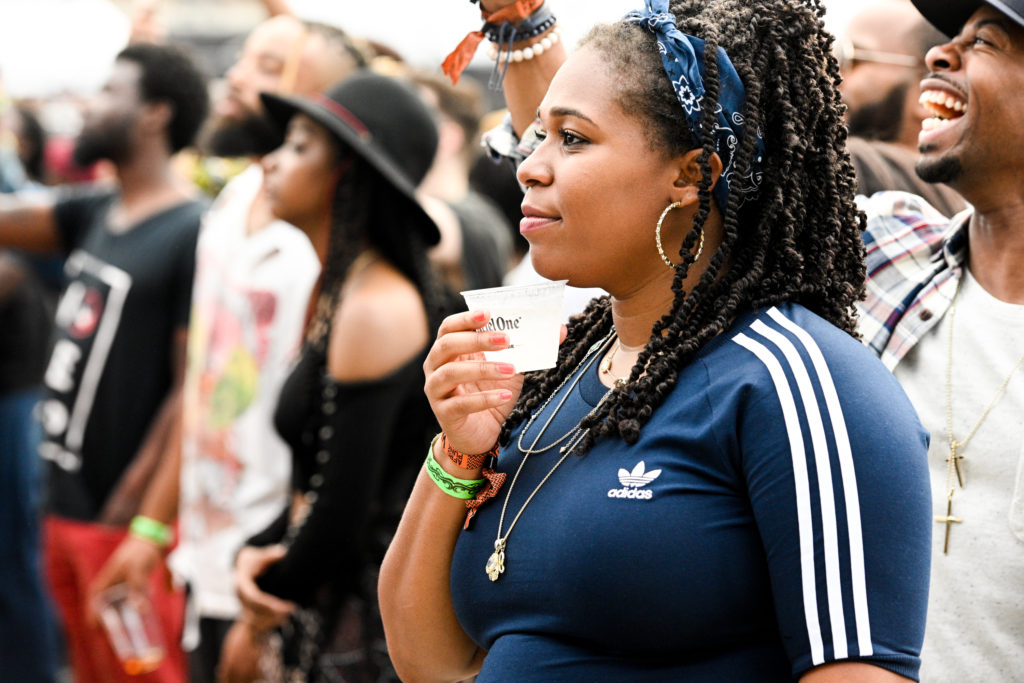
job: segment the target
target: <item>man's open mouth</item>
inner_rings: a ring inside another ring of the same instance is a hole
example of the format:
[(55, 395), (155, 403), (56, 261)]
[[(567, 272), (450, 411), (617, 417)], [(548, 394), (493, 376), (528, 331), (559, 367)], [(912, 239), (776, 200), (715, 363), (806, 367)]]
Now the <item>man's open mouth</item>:
[(948, 91), (935, 89), (925, 89), (918, 100), (933, 116), (922, 120), (922, 131), (931, 131), (947, 124), (951, 121), (961, 117), (967, 112), (967, 101), (961, 97)]

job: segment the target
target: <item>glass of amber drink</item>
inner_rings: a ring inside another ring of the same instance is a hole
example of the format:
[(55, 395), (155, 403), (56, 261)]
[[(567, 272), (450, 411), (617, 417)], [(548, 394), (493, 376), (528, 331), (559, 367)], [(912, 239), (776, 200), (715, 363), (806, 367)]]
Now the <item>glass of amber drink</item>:
[(129, 591), (126, 585), (118, 584), (99, 595), (97, 609), (112, 647), (127, 675), (138, 675), (151, 672), (159, 667), (165, 656), (165, 649), (159, 621), (151, 603), (144, 597)]

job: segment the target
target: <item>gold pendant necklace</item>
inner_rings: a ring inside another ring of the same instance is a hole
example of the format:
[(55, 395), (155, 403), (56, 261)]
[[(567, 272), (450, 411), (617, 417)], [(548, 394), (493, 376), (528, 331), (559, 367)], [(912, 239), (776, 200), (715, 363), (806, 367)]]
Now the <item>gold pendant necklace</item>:
[(947, 434), (950, 454), (947, 460), (947, 502), (945, 515), (935, 515), (934, 522), (945, 524), (944, 554), (948, 554), (952, 524), (964, 522), (962, 518), (953, 516), (953, 498), (956, 491), (964, 488), (963, 451), (1006, 389), (1010, 380), (1024, 362), (1024, 354), (1019, 358), (963, 441), (956, 441), (953, 432), (952, 381), (953, 351), (953, 337), (957, 298), (962, 280), (968, 274), (964, 273), (959, 281), (950, 305), (946, 386), (947, 412)]
[(615, 376), (612, 372), (612, 366), (614, 358), (618, 350), (622, 349), (629, 352), (635, 352), (642, 351), (644, 347), (642, 346), (634, 348), (627, 347), (622, 344), (620, 338), (616, 338), (616, 342), (611, 351), (602, 361), (599, 365), (600, 372), (611, 378), (615, 387), (618, 388), (625, 386), (629, 378), (629, 374), (624, 377)]
[[(547, 446), (537, 449), (538, 443), (579, 382), (600, 355), (599, 351), (606, 350), (614, 335), (614, 331), (602, 340), (594, 344), (581, 361), (576, 370), (568, 375), (531, 417), (521, 432), (517, 443), (523, 457), (509, 485), (501, 512), (493, 551), (486, 562), (485, 571), (492, 582), (496, 581), (506, 570), (505, 561), (508, 538), (522, 514), (534, 497), (585, 436), (588, 430), (579, 428), (579, 423), (567, 432)], [(561, 457), (536, 486), (522, 505), (503, 535), (502, 530), (511, 494), (519, 475), (529, 456), (546, 451), (566, 440), (569, 442), (560, 448)], [(537, 416), (543, 412), (551, 401), (567, 383), (570, 377), (574, 378), (528, 448), (523, 445), (523, 437), (532, 425)], [(580, 422), (596, 412), (613, 390), (609, 389), (594, 408), (583, 417)]]

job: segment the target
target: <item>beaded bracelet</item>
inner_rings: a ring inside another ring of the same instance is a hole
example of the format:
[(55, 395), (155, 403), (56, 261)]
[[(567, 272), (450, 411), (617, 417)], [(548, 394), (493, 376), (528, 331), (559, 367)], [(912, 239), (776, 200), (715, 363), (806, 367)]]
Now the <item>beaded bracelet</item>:
[[(480, 42), (489, 37), (503, 49), (511, 53), (513, 44), (517, 41), (527, 40), (551, 29), (554, 23), (550, 10), (546, 8), (544, 0), (517, 0), (515, 3), (493, 12), (482, 11), (484, 26), (479, 30), (470, 32), (445, 59), (442, 64), (442, 70), (456, 85), (460, 75), (469, 64)], [(505, 74), (496, 64), (491, 76), (490, 85), (492, 89), (500, 89)], [(505, 72), (511, 61), (505, 60)]]
[(521, 62), (542, 54), (545, 48), (539, 43), (514, 51), (514, 45), (542, 36), (554, 28), (556, 20), (546, 2), (520, 21), (517, 25), (507, 21), (499, 25), (485, 23), (483, 30), (492, 43), (495, 64), (488, 84), (491, 89), (500, 89), (510, 65), (514, 62)]
[(475, 498), (478, 492), (487, 485), (488, 479), (467, 480), (454, 477), (448, 474), (435, 460), (433, 450), (436, 442), (440, 434), (431, 442), (425, 462), (426, 469), (431, 480), (447, 495), (463, 500), (471, 500)]
[(171, 544), (172, 538), (172, 532), (169, 526), (149, 517), (138, 515), (131, 520), (129, 528), (129, 534), (133, 536), (153, 543), (163, 550)]
[(489, 40), (500, 45), (523, 42), (537, 37), (545, 33), (555, 25), (556, 18), (545, 2), (533, 12), (515, 24), (509, 21), (498, 24), (486, 22), (481, 30)]
[(537, 56), (539, 56), (559, 42), (561, 36), (556, 29), (537, 42), (523, 48), (514, 50), (510, 53), (506, 52), (501, 52), (497, 46), (492, 44), (488, 54), (491, 59), (497, 61), (500, 57), (502, 63), (509, 62), (521, 62), (530, 60)]

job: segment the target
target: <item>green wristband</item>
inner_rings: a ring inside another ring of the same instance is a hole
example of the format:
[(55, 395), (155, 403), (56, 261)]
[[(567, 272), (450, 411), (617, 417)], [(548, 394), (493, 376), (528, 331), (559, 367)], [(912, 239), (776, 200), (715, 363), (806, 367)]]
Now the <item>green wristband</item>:
[(467, 480), (454, 477), (447, 473), (436, 461), (433, 454), (434, 440), (428, 450), (425, 465), (427, 472), (431, 479), (444, 493), (458, 499), (467, 500), (473, 499), (476, 495), (487, 483), (486, 479)]
[(161, 548), (165, 548), (170, 545), (172, 538), (172, 532), (169, 526), (149, 517), (139, 515), (134, 517), (131, 521), (129, 528), (130, 535), (149, 541)]

